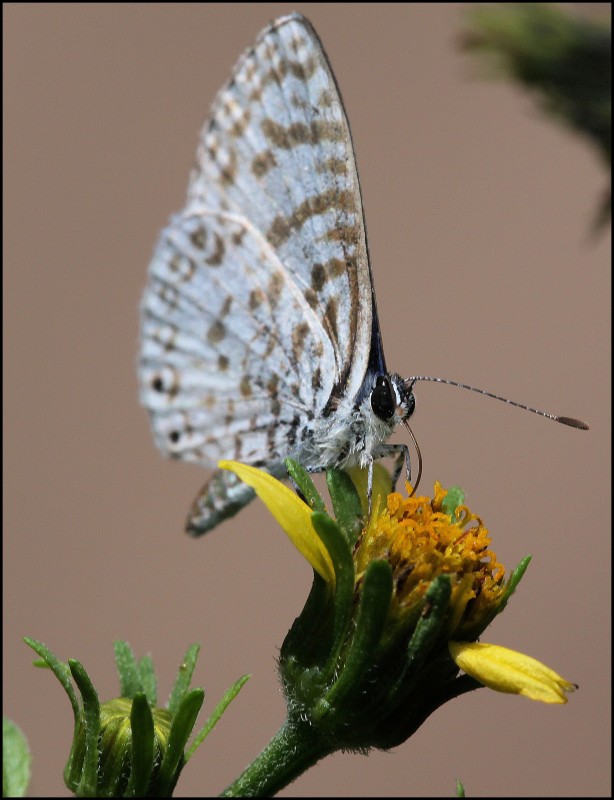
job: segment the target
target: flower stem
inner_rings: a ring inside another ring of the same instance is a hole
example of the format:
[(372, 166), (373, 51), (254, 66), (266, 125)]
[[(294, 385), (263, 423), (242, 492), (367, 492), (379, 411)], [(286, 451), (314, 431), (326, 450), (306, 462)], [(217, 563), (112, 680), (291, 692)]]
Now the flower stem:
[(271, 797), (295, 779), (322, 758), (332, 752), (335, 748), (328, 745), (321, 733), (317, 731), (307, 722), (295, 721), (286, 721), (264, 749), (234, 782), (221, 793), (221, 797)]

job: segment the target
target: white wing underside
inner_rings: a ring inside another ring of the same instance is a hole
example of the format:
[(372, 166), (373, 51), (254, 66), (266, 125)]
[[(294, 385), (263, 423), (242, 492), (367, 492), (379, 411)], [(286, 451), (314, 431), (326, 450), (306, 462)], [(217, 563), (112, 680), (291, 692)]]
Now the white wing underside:
[(214, 467), (219, 459), (236, 459), (275, 470), (283, 458), (296, 454), (311, 435), (328, 403), (357, 396), (367, 368), (371, 338), (372, 314), (371, 283), (360, 193), (348, 121), (328, 62), (313, 27), (298, 14), (275, 21), (240, 59), (228, 84), (219, 92), (202, 133), (185, 209), (162, 231), (150, 266), (149, 279), (142, 303), (142, 341), (139, 371), (141, 398), (150, 413), (156, 444), (165, 454)]

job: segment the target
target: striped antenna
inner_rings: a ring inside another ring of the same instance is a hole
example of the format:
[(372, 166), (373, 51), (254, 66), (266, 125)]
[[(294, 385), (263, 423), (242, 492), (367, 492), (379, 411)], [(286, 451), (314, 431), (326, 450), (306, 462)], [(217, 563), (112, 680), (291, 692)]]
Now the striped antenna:
[(442, 383), (475, 392), (547, 418), (567, 426), (582, 430), (588, 430), (590, 426), (586, 423), (573, 417), (562, 416), (543, 411), (498, 395), (482, 389), (448, 379), (426, 376), (413, 376), (404, 381), (406, 389), (411, 392), (415, 383), (419, 381), (428, 381)]

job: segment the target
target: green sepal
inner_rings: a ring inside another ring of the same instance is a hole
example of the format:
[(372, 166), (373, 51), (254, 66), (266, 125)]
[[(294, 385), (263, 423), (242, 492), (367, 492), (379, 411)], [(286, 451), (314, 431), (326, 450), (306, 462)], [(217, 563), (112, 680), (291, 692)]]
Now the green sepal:
[(496, 616), (504, 610), (509, 600), (519, 584), (527, 569), (531, 560), (531, 556), (525, 556), (511, 573), (505, 586), (505, 590), (497, 606), (493, 607), (489, 612), (484, 612), (481, 616), (478, 623), (463, 625), (461, 640), (465, 641), (475, 641), (491, 623)]
[(340, 650), (345, 636), (348, 623), (351, 615), (355, 573), (352, 554), (347, 542), (336, 523), (326, 514), (315, 512), (312, 516), (312, 524), (328, 551), (332, 561), (335, 575), (334, 619), (330, 652), (331, 656), (328, 667), (332, 671), (335, 667), (336, 656)]
[(314, 711), (314, 719), (322, 719), (332, 711), (336, 714), (341, 712), (344, 699), (349, 695), (360, 693), (362, 680), (366, 672), (375, 661), (374, 655), (380, 642), (392, 595), (392, 571), (389, 563), (383, 560), (375, 560), (370, 563), (365, 574), (362, 587), (360, 605), (349, 651), (344, 655), (344, 664), (338, 678), (326, 694), (318, 703)]
[(66, 663), (62, 662), (41, 642), (24, 636), (24, 642), (40, 656), (45, 665), (49, 667), (64, 689), (70, 701), (74, 718), (74, 725), (73, 738), (69, 755), (63, 774), (65, 784), (74, 792), (78, 782), (79, 773), (73, 774), (73, 767), (75, 751), (78, 746), (77, 739), (77, 733), (81, 718), (81, 707), (73, 687), (70, 668)]
[(291, 459), (285, 459), (284, 463), (288, 472), (288, 476), (302, 494), (306, 502), (314, 512), (326, 513), (326, 507), (324, 502), (317, 490), (308, 472), (297, 462)]
[(185, 761), (186, 763), (200, 745), (213, 729), (224, 713), (229, 705), (252, 675), (244, 675), (233, 684), (226, 692), (194, 739), (185, 755)]
[(27, 792), (31, 774), (31, 755), (26, 737), (18, 726), (10, 719), (3, 716), (3, 797), (24, 797)]
[(294, 621), (281, 646), (279, 664), (283, 671), (290, 661), (294, 663), (300, 663), (302, 668), (315, 663), (319, 664), (325, 662), (330, 652), (330, 642), (334, 609), (331, 600), (332, 591), (330, 586), (314, 569), (312, 586), (304, 607), (300, 614)]
[(68, 663), (71, 673), (83, 699), (82, 721), (85, 735), (85, 751), (82, 766), (79, 762), (80, 777), (74, 792), (79, 797), (97, 797), (98, 759), (98, 741), (100, 730), (100, 705), (97, 693), (85, 669), (80, 662), (74, 659), (69, 659)]
[(422, 615), (417, 624), (407, 647), (406, 664), (402, 680), (406, 679), (409, 674), (418, 671), (434, 647), (441, 632), (448, 610), (451, 593), (451, 581), (449, 575), (439, 575), (431, 584), (426, 592)]
[(132, 764), (127, 795), (134, 797), (142, 797), (146, 795), (154, 765), (154, 722), (149, 702), (145, 693), (137, 692), (132, 701), (130, 720), (132, 739)]
[[(407, 738), (406, 727), (411, 724), (415, 716), (417, 705), (416, 699), (412, 694), (415, 689), (417, 677), (425, 661), (438, 645), (447, 614), (451, 588), (450, 576), (440, 575), (430, 585), (425, 596), (421, 616), (405, 651), (405, 659), (400, 652), (398, 656), (403, 665), (387, 692), (387, 699), (381, 710), (375, 708), (371, 716), (373, 725), (386, 734), (377, 745), (385, 748), (395, 746)], [(443, 671), (449, 674), (451, 661), (446, 655), (441, 664)], [(389, 722), (384, 721), (387, 714), (386, 708), (396, 707), (397, 711)], [(433, 669), (432, 682), (436, 684), (437, 680)], [(434, 659), (435, 666), (442, 659)], [(424, 695), (419, 698), (420, 703), (425, 699)]]
[(327, 484), (336, 520), (350, 547), (354, 545), (362, 529), (363, 523), (363, 514), (359, 494), (350, 476), (344, 471), (336, 469), (329, 469), (326, 473)]
[(183, 752), (187, 741), (191, 733), (204, 699), (204, 689), (196, 688), (186, 692), (176, 713), (173, 717), (166, 750), (160, 767), (160, 771), (151, 792), (151, 796), (162, 797), (167, 797), (171, 796), (183, 765)]
[(147, 700), (152, 708), (157, 707), (157, 678), (154, 669), (153, 661), (150, 655), (144, 655), (138, 662), (137, 667), (142, 689), (146, 696)]
[(73, 687), (71, 679), (71, 673), (68, 665), (61, 661), (41, 642), (24, 636), (24, 642), (40, 656), (59, 681), (68, 696), (72, 706), (75, 724), (79, 722), (81, 711), (80, 705)]
[(178, 670), (177, 676), (167, 704), (168, 711), (173, 715), (175, 714), (187, 691), (188, 691), (200, 650), (200, 644), (194, 643), (188, 649)]
[(133, 652), (128, 643), (124, 641), (119, 640), (114, 642), (114, 649), (116, 665), (120, 682), (120, 697), (133, 698), (137, 692), (144, 691), (137, 662)]
[(446, 514), (450, 516), (453, 521), (456, 519), (455, 512), (457, 507), (464, 504), (465, 494), (461, 488), (457, 486), (452, 486), (447, 490), (447, 494), (442, 502), (442, 511)]
[(524, 575), (528, 567), (532, 557), (528, 554), (518, 564), (511, 573), (506, 585), (505, 592), (493, 616), (502, 612), (506, 606), (508, 602)]

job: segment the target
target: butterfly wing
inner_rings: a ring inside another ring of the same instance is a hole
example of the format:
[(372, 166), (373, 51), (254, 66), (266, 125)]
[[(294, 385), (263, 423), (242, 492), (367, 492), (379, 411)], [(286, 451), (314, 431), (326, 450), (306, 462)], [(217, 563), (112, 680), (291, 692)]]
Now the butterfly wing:
[[(360, 192), (348, 122), (327, 58), (311, 25), (298, 14), (275, 21), (240, 59), (229, 82), (216, 97), (210, 120), (203, 130), (185, 208), (160, 235), (142, 304), (142, 341), (139, 373), (142, 403), (149, 409), (156, 443), (166, 454), (212, 466), (220, 459), (237, 459), (278, 472), (282, 458), (294, 454), (310, 433), (312, 423), (334, 397), (355, 397), (363, 381), (371, 349), (372, 291)], [(195, 509), (192, 527), (203, 531), (224, 517), (225, 500), (236, 510), (251, 496), (218, 476)], [(235, 497), (224, 497), (224, 488), (235, 491)]]

